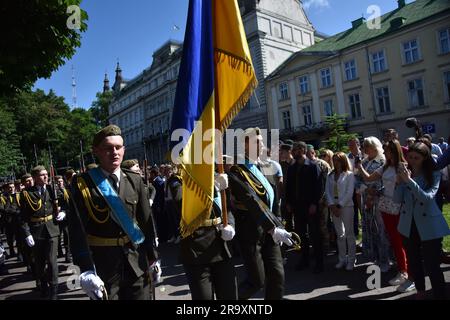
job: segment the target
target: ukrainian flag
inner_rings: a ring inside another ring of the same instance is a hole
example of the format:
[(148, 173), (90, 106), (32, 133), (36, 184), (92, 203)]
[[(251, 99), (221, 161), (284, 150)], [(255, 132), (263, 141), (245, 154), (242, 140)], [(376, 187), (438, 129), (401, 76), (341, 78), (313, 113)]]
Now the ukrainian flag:
[[(172, 120), (171, 133), (178, 129), (184, 129), (190, 134), (183, 141), (179, 160), (181, 161), (183, 185), (182, 217), (180, 227), (183, 238), (189, 236), (209, 217), (213, 201), (214, 181), (214, 163), (204, 161), (206, 155), (215, 160), (214, 147), (216, 137), (212, 130), (217, 128), (223, 132), (247, 102), (257, 84), (255, 75), (238, 5), (236, 0), (190, 0), (182, 60), (180, 68)], [(180, 142), (172, 140), (172, 147)]]

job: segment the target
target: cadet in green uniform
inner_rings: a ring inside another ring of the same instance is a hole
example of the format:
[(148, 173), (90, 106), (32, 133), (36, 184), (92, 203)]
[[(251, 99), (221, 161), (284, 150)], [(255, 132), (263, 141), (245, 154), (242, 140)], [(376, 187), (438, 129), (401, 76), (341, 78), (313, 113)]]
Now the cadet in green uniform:
[[(25, 240), (28, 246), (33, 248), (33, 255), (35, 259), (36, 276), (39, 284), (42, 296), (47, 297), (50, 288), (50, 299), (57, 300), (58, 278), (57, 253), (57, 243), (59, 232), (58, 222), (65, 218), (65, 213), (62, 211), (55, 213), (53, 206), (53, 193), (49, 184), (48, 186), (48, 173), (44, 166), (36, 166), (31, 173), (35, 185), (22, 192), (21, 203), (21, 208), (22, 228), (25, 235)], [(46, 274), (45, 268), (48, 263), (48, 274)]]
[[(68, 230), (67, 219), (63, 219), (63, 220), (59, 222), (60, 232), (58, 243), (58, 257), (65, 256), (65, 263), (72, 263), (72, 258), (70, 252), (69, 239)], [(70, 208), (70, 194), (65, 185), (63, 177), (59, 175), (55, 176), (57, 188), (58, 203), (63, 211), (68, 215)], [(63, 246), (65, 250), (65, 254), (63, 251)]]
[(271, 212), (274, 199), (274, 193), (270, 184), (259, 169), (259, 158), (263, 146), (262, 137), (258, 128), (250, 128), (245, 131), (242, 139), (245, 146), (245, 157), (238, 160), (238, 164), (232, 166), (228, 175), (235, 211), (234, 215), (236, 223), (236, 235), (246, 270), (247, 274), (247, 279), (239, 285), (239, 299), (248, 299), (265, 286), (265, 298), (271, 300), (282, 299), (284, 292), (284, 270), (280, 247), (282, 243), (293, 245), (291, 234), (284, 230), (280, 220)]
[(13, 181), (12, 181), (7, 184), (6, 189), (6, 193), (4, 194), (5, 200), (4, 210), (5, 218), (4, 217), (7, 242), (9, 249), (9, 258), (16, 256), (16, 253), (14, 247), (14, 240), (16, 243), (19, 255), (21, 256), (22, 252), (20, 232), (20, 193), (16, 192), (15, 185)]
[(217, 189), (215, 189), (214, 200), (210, 218), (204, 221), (203, 224), (190, 235), (182, 239), (180, 245), (180, 259), (183, 264), (193, 300), (213, 300), (215, 295), (217, 299), (224, 300), (237, 300), (237, 280), (231, 253), (230, 249), (232, 240), (235, 234), (233, 216), (228, 211), (228, 225), (224, 226), (222, 222), (220, 190), (224, 190), (228, 188), (228, 179), (226, 174), (215, 176), (215, 184)]
[(92, 168), (87, 172), (73, 178), (71, 209), (68, 218), (71, 250), (74, 263), (80, 267), (80, 282), (81, 286), (91, 299), (98, 299), (105, 298), (105, 289), (109, 300), (150, 300), (149, 273), (149, 267), (157, 258), (151, 215), (151, 211), (142, 179), (139, 174), (125, 169), (120, 169), (125, 150), (120, 128), (113, 124), (102, 129), (93, 138), (93, 151), (100, 163), (98, 168)]

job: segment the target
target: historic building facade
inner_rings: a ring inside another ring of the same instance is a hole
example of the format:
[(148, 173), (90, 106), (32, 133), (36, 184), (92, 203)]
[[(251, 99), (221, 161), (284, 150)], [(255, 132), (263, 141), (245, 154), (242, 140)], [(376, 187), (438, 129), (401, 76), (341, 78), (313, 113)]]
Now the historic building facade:
[(373, 135), (380, 137), (387, 128), (396, 128), (402, 139), (415, 134), (412, 130), (405, 127), (405, 118), (415, 117), (422, 123), (424, 131), (439, 136), (449, 137), (450, 131), (450, 4), (447, 0), (418, 0), (406, 5), (404, 0), (399, 0), (397, 9), (382, 16), (380, 29), (371, 29), (373, 21), (367, 22), (362, 18), (352, 21), (352, 28), (322, 41), (293, 55), (267, 78), (266, 83), (269, 123), (270, 128), (280, 128), (282, 137), (297, 138), (317, 143), (326, 138), (327, 132), (324, 122), (326, 116), (335, 113), (347, 116), (349, 131), (357, 133), (362, 137)]
[(179, 67), (181, 61), (182, 43), (170, 40), (154, 53), (152, 65), (136, 77), (128, 81), (123, 79), (119, 65), (116, 70), (116, 79), (113, 87), (114, 93), (114, 99), (109, 108), (109, 117), (110, 123), (117, 124), (122, 128), (126, 146), (126, 158), (135, 158), (143, 160), (144, 156), (144, 142), (146, 147), (149, 164), (158, 164), (166, 161), (165, 157), (169, 147), (169, 133)]
[[(124, 80), (119, 64), (116, 70), (116, 78), (113, 86), (114, 98), (109, 108), (109, 121), (122, 127), (127, 147), (126, 158), (137, 158), (142, 160), (144, 156), (142, 140), (146, 142), (148, 159), (150, 163), (160, 163), (165, 161), (169, 143), (169, 132), (176, 88), (176, 84), (181, 57), (182, 44), (175, 41), (169, 41), (154, 53), (152, 65), (131, 80)], [(295, 52), (314, 44), (317, 39), (323, 39), (323, 36), (318, 35), (304, 12), (301, 1), (297, 0), (238, 0), (249, 45), (259, 85), (248, 104), (232, 123), (231, 127), (240, 128), (246, 128), (250, 126), (259, 126), (264, 129), (268, 127), (265, 89), (265, 78)]]
[(311, 23), (308, 19), (299, 0), (239, 0), (242, 18), (256, 74), (259, 84), (248, 105), (236, 117), (231, 126), (235, 128), (244, 128), (255, 126), (268, 129), (267, 114), (267, 106), (265, 92), (265, 78), (294, 53), (315, 43), (315, 30)]

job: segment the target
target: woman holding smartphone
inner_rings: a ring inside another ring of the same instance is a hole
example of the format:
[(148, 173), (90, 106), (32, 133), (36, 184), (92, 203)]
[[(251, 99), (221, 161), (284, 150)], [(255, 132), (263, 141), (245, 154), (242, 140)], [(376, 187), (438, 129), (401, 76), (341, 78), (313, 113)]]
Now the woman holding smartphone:
[(439, 187), (440, 172), (434, 170), (434, 165), (430, 149), (424, 142), (416, 142), (409, 149), (407, 156), (408, 168), (405, 163), (400, 163), (397, 176), (397, 183), (394, 194), (394, 201), (402, 203), (398, 228), (403, 237), (409, 265), (409, 270), (412, 274), (417, 292), (416, 299), (425, 299), (425, 274), (422, 262), (422, 258), (431, 282), (435, 299), (445, 299), (445, 280), (440, 265), (440, 244), (443, 237), (450, 234), (450, 230), (434, 199)]

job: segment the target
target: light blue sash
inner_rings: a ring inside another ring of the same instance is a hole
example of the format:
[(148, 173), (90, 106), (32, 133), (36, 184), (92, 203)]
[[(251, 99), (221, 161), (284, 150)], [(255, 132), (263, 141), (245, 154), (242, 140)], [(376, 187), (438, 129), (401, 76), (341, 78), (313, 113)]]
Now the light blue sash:
[(267, 196), (269, 201), (269, 207), (272, 212), (272, 210), (274, 199), (274, 192), (272, 187), (268, 181), (262, 173), (257, 167), (257, 166), (251, 163), (247, 160), (246, 160), (245, 164), (246, 166), (250, 171), (261, 183), (263, 185), (267, 192)]
[(95, 168), (87, 171), (92, 179), (98, 190), (105, 200), (111, 210), (113, 220), (124, 230), (130, 239), (134, 244), (140, 244), (144, 242), (145, 236), (144, 235), (134, 220), (130, 218), (128, 211), (125, 206), (123, 202), (118, 195), (102, 172), (100, 168)]

